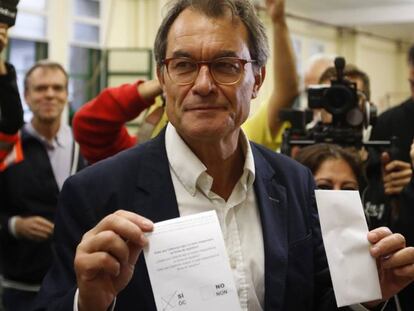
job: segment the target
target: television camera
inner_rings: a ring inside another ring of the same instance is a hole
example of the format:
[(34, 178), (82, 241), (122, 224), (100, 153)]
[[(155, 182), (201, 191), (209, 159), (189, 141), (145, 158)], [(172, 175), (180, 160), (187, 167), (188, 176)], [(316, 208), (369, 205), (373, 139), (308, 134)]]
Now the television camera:
[[(332, 79), (330, 85), (316, 85), (308, 87), (308, 108), (304, 111), (292, 109), (286, 109), (281, 111), (280, 118), (285, 121), (290, 121), (291, 127), (286, 129), (283, 136), (281, 152), (290, 156), (293, 146), (304, 146), (319, 143), (331, 143), (346, 147), (352, 146), (359, 149), (363, 146), (372, 146), (385, 147), (391, 150), (395, 145), (395, 141), (363, 141), (363, 133), (364, 129), (371, 125), (375, 124), (377, 114), (375, 106), (369, 103), (364, 95), (358, 91), (356, 83), (349, 81), (344, 75), (345, 63), (345, 59), (338, 56), (335, 60), (336, 78)], [(329, 113), (330, 122), (322, 121), (315, 122), (313, 126), (309, 126), (314, 119), (314, 111), (319, 111), (323, 114)]]

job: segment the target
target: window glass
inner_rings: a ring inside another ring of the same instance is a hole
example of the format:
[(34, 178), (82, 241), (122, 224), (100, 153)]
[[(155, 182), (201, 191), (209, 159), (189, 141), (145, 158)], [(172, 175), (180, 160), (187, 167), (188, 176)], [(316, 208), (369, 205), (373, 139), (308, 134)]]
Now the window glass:
[(97, 0), (75, 0), (74, 8), (75, 16), (90, 17), (95, 18), (99, 18), (100, 14), (99, 12), (100, 10), (100, 2)]
[(36, 59), (36, 43), (33, 41), (29, 41), (17, 39), (10, 39), (9, 47), (10, 49), (9, 62), (13, 64), (16, 70), (17, 79), (19, 91), (21, 98), (23, 106), (24, 112), (24, 118), (26, 122), (30, 121), (32, 114), (24, 100), (24, 76), (27, 70), (35, 63)]
[(14, 27), (10, 31), (10, 35), (15, 35), (33, 38), (41, 39), (46, 38), (46, 32), (47, 22), (45, 16), (34, 14), (23, 12), (20, 11), (17, 16), (16, 23)]
[(309, 48), (309, 54), (311, 55), (324, 53), (325, 51), (325, 47), (322, 43), (318, 42), (311, 42)]
[(97, 95), (100, 89), (100, 73), (99, 68), (101, 60), (101, 55), (100, 50), (81, 47), (73, 46), (70, 48), (70, 52), (69, 77), (70, 75), (69, 84), (69, 88), (70, 108), (71, 112), (78, 110), (81, 106), (89, 100)]
[(73, 39), (75, 42), (94, 43), (99, 44), (99, 39), (100, 37), (99, 32), (99, 28), (98, 26), (79, 23), (75, 23), (74, 26)]
[(45, 10), (46, 8), (46, 6), (47, 0), (20, 0), (18, 7), (20, 9), (26, 9), (41, 10)]

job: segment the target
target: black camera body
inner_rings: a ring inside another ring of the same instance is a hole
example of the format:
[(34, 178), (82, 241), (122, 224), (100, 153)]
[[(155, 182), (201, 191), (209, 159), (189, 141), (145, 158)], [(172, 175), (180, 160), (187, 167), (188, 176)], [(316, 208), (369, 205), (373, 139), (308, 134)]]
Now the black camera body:
[[(390, 142), (363, 142), (363, 130), (370, 125), (374, 125), (376, 118), (376, 111), (375, 107), (359, 96), (356, 83), (349, 81), (344, 77), (345, 59), (339, 56), (335, 60), (336, 78), (331, 80), (331, 85), (319, 85), (308, 87), (308, 109), (303, 111), (287, 109), (280, 114), (280, 118), (291, 123), (291, 127), (284, 131), (281, 152), (290, 156), (292, 146), (302, 146), (311, 145), (317, 143), (332, 143), (346, 147), (352, 146), (358, 148), (368, 144), (376, 144), (388, 146)], [(332, 117), (332, 122), (326, 123), (319, 121), (310, 129), (308, 125), (312, 119), (313, 111), (318, 109), (323, 109), (330, 113)]]
[(6, 24), (10, 27), (14, 25), (16, 20), (17, 12), (17, 6), (19, 2), (19, 0), (0, 0), (0, 23), (2, 23)]

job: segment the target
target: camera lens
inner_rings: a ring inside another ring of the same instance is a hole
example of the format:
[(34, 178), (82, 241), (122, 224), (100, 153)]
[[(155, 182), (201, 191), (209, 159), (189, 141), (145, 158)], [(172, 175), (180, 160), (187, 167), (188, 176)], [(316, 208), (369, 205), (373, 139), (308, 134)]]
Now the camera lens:
[(345, 114), (349, 110), (354, 106), (355, 99), (354, 95), (348, 87), (341, 85), (333, 85), (327, 89), (324, 97), (325, 101), (325, 109), (329, 112), (335, 115)]

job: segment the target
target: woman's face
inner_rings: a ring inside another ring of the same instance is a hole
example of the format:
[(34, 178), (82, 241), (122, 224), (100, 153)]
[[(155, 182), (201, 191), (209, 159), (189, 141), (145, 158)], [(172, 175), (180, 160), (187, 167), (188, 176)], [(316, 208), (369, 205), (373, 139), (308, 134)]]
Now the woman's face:
[(321, 164), (319, 168), (314, 175), (315, 181), (317, 185), (318, 189), (333, 190), (358, 190), (358, 183), (357, 178), (354, 174), (351, 168), (347, 162), (341, 159), (327, 159)]

